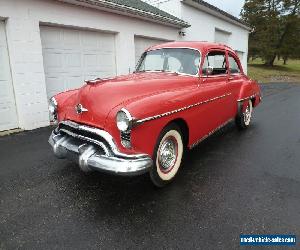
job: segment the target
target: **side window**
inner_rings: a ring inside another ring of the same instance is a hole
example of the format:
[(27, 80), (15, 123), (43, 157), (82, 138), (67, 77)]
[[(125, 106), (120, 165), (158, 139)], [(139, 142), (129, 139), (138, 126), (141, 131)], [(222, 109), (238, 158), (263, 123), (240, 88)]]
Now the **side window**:
[(230, 53), (228, 57), (230, 72), (231, 74), (240, 73), (241, 71), (238, 64), (237, 60), (236, 60)]
[(207, 54), (204, 61), (202, 69), (202, 73), (205, 75), (207, 71), (208, 68), (212, 68), (212, 72), (211, 75), (220, 75), (225, 74), (227, 73), (226, 64), (226, 59), (225, 52), (221, 51), (212, 51)]

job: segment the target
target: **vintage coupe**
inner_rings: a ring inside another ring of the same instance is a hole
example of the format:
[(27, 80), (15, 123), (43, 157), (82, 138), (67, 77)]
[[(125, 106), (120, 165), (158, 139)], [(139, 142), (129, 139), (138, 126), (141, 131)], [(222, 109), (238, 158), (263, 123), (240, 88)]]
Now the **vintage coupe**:
[(186, 148), (192, 148), (215, 131), (230, 121), (234, 119), (239, 128), (244, 129), (250, 125), (253, 108), (261, 102), (261, 93), (258, 84), (245, 75), (238, 57), (230, 47), (220, 44), (204, 42), (172, 42), (150, 47), (142, 55), (135, 72), (131, 74), (108, 79), (100, 79), (88, 80), (84, 86), (78, 89), (60, 93), (50, 99), (49, 110), (53, 121), (59, 125), (51, 134), (49, 141), (57, 157), (75, 160), (83, 171), (99, 170), (121, 175), (136, 175), (148, 172), (154, 184), (161, 187), (170, 182), (175, 176), (181, 164), (183, 155)]

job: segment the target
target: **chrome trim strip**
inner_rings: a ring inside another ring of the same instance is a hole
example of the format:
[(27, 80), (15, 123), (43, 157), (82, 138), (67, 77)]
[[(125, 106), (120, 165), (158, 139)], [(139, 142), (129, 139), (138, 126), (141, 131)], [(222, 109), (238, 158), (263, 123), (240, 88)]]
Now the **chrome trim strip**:
[(243, 98), (239, 99), (236, 101), (239, 102), (253, 98), (258, 95), (256, 94)]
[(112, 152), (117, 156), (119, 156), (125, 158), (132, 158), (130, 159), (142, 158), (148, 155), (144, 154), (136, 154), (132, 155), (121, 153), (118, 149), (116, 144), (114, 141), (113, 137), (106, 131), (96, 128), (91, 127), (84, 125), (79, 124), (75, 122), (67, 120), (68, 121), (61, 121), (60, 124), (64, 124), (64, 125), (72, 127), (79, 130), (89, 132), (99, 136), (103, 138), (109, 145)]
[(190, 146), (188, 147), (191, 149), (193, 148), (206, 139), (217, 131), (221, 129), (221, 128), (225, 126), (229, 123), (235, 119), (232, 118), (228, 120), (213, 130), (206, 135), (204, 136), (200, 139), (194, 143)]
[(49, 101), (52, 101), (56, 107), (56, 109), (58, 105), (57, 101), (54, 96), (50, 98)]
[(182, 108), (171, 111), (161, 114), (145, 118), (134, 121), (138, 124), (142, 123), (156, 119), (166, 116), (171, 115), (175, 113), (183, 111), (197, 106), (211, 102), (219, 99), (224, 98), (232, 94), (230, 93), (228, 93), (226, 94), (209, 99), (208, 99), (204, 101), (193, 104), (188, 106), (182, 107)]

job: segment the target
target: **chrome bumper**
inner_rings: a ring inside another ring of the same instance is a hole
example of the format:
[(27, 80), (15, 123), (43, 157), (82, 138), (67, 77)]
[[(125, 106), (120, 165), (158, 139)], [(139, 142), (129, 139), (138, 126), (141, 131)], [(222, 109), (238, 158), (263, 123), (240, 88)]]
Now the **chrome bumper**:
[[(112, 140), (107, 144), (103, 142), (92, 139), (67, 130), (68, 129), (59, 129), (59, 127), (53, 131), (49, 139), (49, 142), (52, 147), (56, 157), (61, 159), (66, 158), (77, 162), (82, 170), (86, 172), (94, 170), (99, 171), (107, 172), (119, 175), (139, 175), (149, 171), (153, 163), (151, 157), (145, 154), (134, 155), (130, 155), (119, 152), (115, 144), (111, 146)], [(85, 130), (91, 131), (91, 127), (89, 127), (71, 122), (64, 122), (64, 123), (72, 126), (73, 129), (76, 125), (76, 129)], [(98, 130), (94, 128), (94, 132)]]

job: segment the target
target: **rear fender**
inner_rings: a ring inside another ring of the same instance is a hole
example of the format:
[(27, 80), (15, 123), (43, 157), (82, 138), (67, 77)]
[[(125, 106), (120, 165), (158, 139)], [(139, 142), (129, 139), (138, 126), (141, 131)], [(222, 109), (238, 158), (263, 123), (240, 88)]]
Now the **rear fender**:
[(248, 105), (249, 100), (253, 101), (252, 102), (253, 107), (255, 107), (260, 103), (261, 99), (261, 94), (260, 89), (257, 83), (253, 81), (249, 80), (248, 82), (242, 85), (237, 102), (238, 108), (238, 112), (240, 113), (245, 111)]

